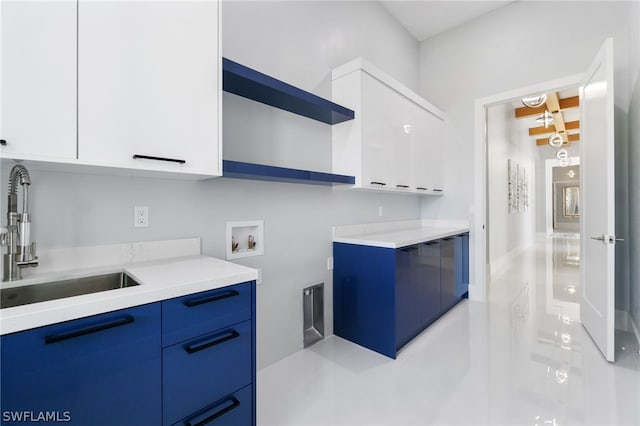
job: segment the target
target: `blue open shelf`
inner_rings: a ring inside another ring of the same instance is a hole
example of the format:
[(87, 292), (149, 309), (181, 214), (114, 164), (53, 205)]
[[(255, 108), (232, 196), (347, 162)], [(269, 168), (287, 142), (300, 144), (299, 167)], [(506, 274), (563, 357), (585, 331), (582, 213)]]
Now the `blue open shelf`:
[(338, 175), (327, 173), (287, 168), (250, 163), (227, 160), (223, 160), (223, 177), (293, 183), (300, 183), (317, 185), (355, 184), (355, 176)]
[(335, 124), (354, 119), (354, 111), (267, 75), (223, 57), (223, 90), (237, 95), (328, 124)]

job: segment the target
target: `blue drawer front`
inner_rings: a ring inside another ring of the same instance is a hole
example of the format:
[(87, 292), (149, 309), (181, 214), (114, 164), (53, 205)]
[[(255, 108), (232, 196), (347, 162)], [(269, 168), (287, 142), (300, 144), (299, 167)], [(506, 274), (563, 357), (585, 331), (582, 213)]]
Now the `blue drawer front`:
[(1, 393), (3, 413), (11, 412), (15, 415), (21, 411), (33, 412), (33, 417), (53, 415), (51, 423), (37, 421), (39, 424), (55, 424), (55, 418), (62, 419), (69, 418), (72, 425), (142, 425), (160, 424), (161, 419), (161, 348), (159, 324), (161, 304), (157, 303), (99, 315), (4, 336), (1, 341)]
[(174, 424), (174, 426), (182, 425), (187, 426), (191, 426), (204, 423), (219, 426), (249, 426), (253, 424), (252, 416), (253, 398), (253, 393), (251, 385), (244, 388), (219, 400), (195, 414), (181, 421)]
[(163, 414), (164, 424), (171, 424), (195, 413), (236, 390), (248, 385), (252, 382), (252, 332), (251, 321), (246, 321), (164, 349), (163, 354)]
[(251, 282), (241, 284), (181, 297), (162, 302), (162, 342), (163, 348), (223, 327), (250, 319), (252, 314)]

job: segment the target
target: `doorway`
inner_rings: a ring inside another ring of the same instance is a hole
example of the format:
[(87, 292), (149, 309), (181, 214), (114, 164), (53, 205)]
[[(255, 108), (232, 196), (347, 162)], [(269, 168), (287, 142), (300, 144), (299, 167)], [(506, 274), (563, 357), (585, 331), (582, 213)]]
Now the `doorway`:
[[(537, 93), (558, 92), (579, 86), (582, 75), (576, 75), (538, 84), (476, 100), (476, 141), (479, 141), (474, 145), (475, 153), (475, 182), (474, 201), (476, 206), (485, 206), (477, 212), (483, 213), (475, 216), (471, 224), (472, 230), (470, 241), (471, 246), (470, 259), (472, 267), (470, 271), (472, 284), (469, 288), (469, 295), (472, 300), (487, 301), (488, 284), (490, 280), (491, 268), (489, 229), (490, 225), (489, 180), (489, 164), (488, 160), (489, 148), (486, 142), (488, 137), (488, 116), (491, 107), (519, 102), (523, 98)], [(508, 162), (508, 158), (504, 158), (500, 161)], [(506, 170), (508, 165), (503, 166)], [(535, 172), (530, 174), (535, 176)]]

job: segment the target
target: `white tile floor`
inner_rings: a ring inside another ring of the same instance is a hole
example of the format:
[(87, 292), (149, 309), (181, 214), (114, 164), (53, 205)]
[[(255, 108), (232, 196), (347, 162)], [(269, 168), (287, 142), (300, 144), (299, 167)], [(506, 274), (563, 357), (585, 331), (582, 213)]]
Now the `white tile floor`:
[(431, 424), (556, 425), (587, 424), (591, 425), (640, 424), (640, 356), (632, 334), (621, 332), (617, 335), (618, 361), (615, 365), (608, 364), (594, 346), (579, 322), (579, 261), (578, 240), (569, 237), (542, 241), (522, 254), (502, 276), (493, 278), (489, 304), (463, 301), (409, 344), (395, 361), (334, 336), (258, 372), (258, 425), (422, 425)]

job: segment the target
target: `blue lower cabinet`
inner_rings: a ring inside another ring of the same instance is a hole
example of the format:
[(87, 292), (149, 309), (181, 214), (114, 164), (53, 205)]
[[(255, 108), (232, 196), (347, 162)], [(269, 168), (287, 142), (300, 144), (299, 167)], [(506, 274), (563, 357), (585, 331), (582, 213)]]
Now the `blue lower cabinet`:
[(396, 349), (402, 347), (422, 331), (422, 308), (424, 296), (420, 273), (420, 261), (419, 254), (420, 248), (417, 246), (411, 246), (395, 250), (396, 259), (395, 290)]
[(334, 334), (394, 359), (398, 350), (457, 303), (467, 294), (468, 272), (464, 272), (465, 264), (468, 269), (468, 248), (465, 261), (464, 253), (465, 235), (460, 235), (395, 249), (334, 242), (334, 277), (333, 281), (334, 301)]
[(464, 297), (468, 297), (469, 273), (469, 233), (465, 233), (462, 237), (463, 238), (462, 247), (462, 282), (466, 285), (467, 289), (466, 294), (465, 292)]
[[(255, 379), (256, 375), (255, 326), (255, 281), (223, 288), (2, 336), (0, 342), (0, 389), (2, 424), (56, 424), (122, 426), (189, 424), (255, 425)], [(182, 339), (173, 345), (165, 345), (173, 339)]]
[(160, 303), (146, 305), (2, 336), (1, 341), (1, 393), (3, 424), (23, 424), (29, 421), (15, 421), (21, 416), (29, 416), (40, 424), (57, 424), (63, 421), (77, 425), (161, 425), (161, 386)]
[(441, 314), (440, 296), (441, 288), (441, 265), (440, 242), (436, 240), (420, 244), (419, 253), (420, 260), (419, 265), (419, 277), (422, 290), (421, 329), (424, 329), (437, 319)]
[(235, 389), (239, 389), (252, 383), (252, 325), (250, 320), (239, 324), (232, 325), (208, 334), (176, 344), (163, 350), (163, 416), (164, 424), (172, 424), (179, 420), (197, 412), (215, 401), (220, 400)]
[(251, 282), (240, 284), (171, 299), (162, 302), (162, 334), (163, 347), (169, 346), (189, 338), (207, 333), (225, 326), (251, 319), (252, 315), (252, 286)]
[(248, 386), (236, 392), (228, 395), (227, 395), (208, 406), (181, 421), (174, 423), (174, 426), (182, 425), (187, 426), (192, 426), (209, 424), (217, 426), (247, 426), (254, 424), (252, 412), (253, 410), (253, 393), (252, 386)]
[(395, 279), (396, 258), (394, 249), (339, 243), (333, 243), (334, 264), (333, 285), (334, 313), (334, 334), (392, 358), (396, 356)]

